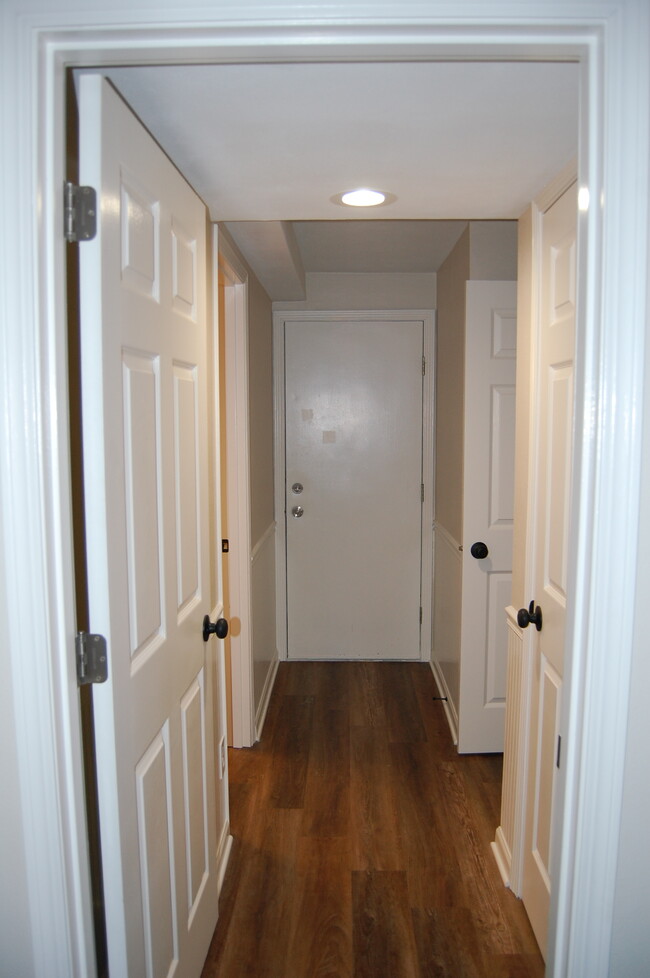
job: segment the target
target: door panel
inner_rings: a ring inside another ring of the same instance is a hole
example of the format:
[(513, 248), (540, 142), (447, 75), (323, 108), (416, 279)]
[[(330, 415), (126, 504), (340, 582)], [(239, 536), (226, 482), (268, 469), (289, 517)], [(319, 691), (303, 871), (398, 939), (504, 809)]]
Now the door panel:
[(101, 839), (110, 973), (125, 976), (198, 976), (217, 919), (216, 813), (212, 690), (214, 663), (201, 636), (202, 615), (210, 610), (208, 528), (206, 300), (205, 295), (205, 211), (201, 202), (113, 90), (98, 75), (79, 78), (81, 179), (98, 189), (98, 238), (80, 247), (84, 462), (90, 626), (108, 638), (109, 681), (93, 689)]
[(532, 408), (537, 427), (531, 477), (536, 491), (534, 510), (534, 570), (530, 597), (542, 608), (543, 626), (539, 633), (530, 625), (525, 635), (533, 657), (526, 820), (522, 888), (522, 897), (541, 950), (545, 955), (551, 886), (549, 870), (552, 859), (552, 810), (558, 754), (558, 736), (562, 696), (565, 623), (567, 600), (567, 562), (569, 542), (569, 510), (572, 470), (573, 390), (575, 334), (576, 187), (574, 183), (541, 217), (539, 268), (540, 302), (537, 347), (537, 397)]
[[(418, 659), (420, 650), (423, 321), (354, 321), (285, 322), (287, 570), (288, 655), (300, 659)], [(298, 517), (291, 514), (297, 506), (303, 511)]]
[[(512, 539), (514, 495), (515, 376), (516, 372), (516, 282), (468, 281), (466, 290), (465, 417), (462, 600), (458, 748), (460, 752), (495, 752), (503, 750), (504, 736), (507, 653), (508, 643), (505, 609), (510, 603), (512, 567)], [(486, 543), (489, 553), (485, 558), (476, 559), (470, 551), (474, 542)]]

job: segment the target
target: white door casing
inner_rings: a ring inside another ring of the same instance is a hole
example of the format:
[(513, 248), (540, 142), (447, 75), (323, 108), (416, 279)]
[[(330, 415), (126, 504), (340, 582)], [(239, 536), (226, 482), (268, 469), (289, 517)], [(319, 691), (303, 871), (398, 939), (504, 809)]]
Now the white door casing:
[[(462, 752), (503, 752), (507, 655), (507, 636), (504, 610), (511, 600), (514, 481), (516, 339), (516, 282), (468, 281), (466, 287), (465, 395), (462, 604), (458, 749)], [(472, 556), (471, 547), (476, 543), (485, 543), (489, 551), (485, 558)]]
[(528, 655), (532, 655), (532, 687), (530, 696), (528, 777), (522, 882), (522, 897), (543, 955), (546, 951), (554, 840), (552, 832), (553, 802), (556, 778), (561, 758), (560, 730), (563, 688), (566, 621), (568, 597), (569, 525), (573, 454), (576, 277), (577, 188), (574, 182), (538, 219), (538, 241), (539, 318), (534, 344), (536, 351), (536, 395), (533, 409), (534, 431), (530, 481), (533, 488), (532, 577), (529, 597), (542, 612), (541, 632), (531, 623), (524, 634)]
[(201, 630), (202, 615), (211, 610), (209, 583), (205, 211), (202, 203), (109, 85), (97, 74), (79, 78), (80, 179), (98, 189), (98, 237), (83, 248), (80, 259), (85, 497), (90, 628), (107, 636), (109, 681), (93, 689), (101, 840), (109, 963), (112, 975), (199, 975), (217, 917), (215, 762), (213, 738), (213, 641), (204, 645)]
[[(286, 521), (286, 604), (281, 617), (286, 620), (288, 656), (298, 658), (420, 658), (420, 579), (430, 588), (430, 562), (421, 553), (430, 554), (430, 517), (422, 527), (423, 444), (426, 472), (431, 470), (431, 418), (425, 413), (423, 429), (423, 385), (431, 395), (431, 364), (423, 377), (423, 341), (429, 350), (432, 322), (430, 315), (408, 312), (276, 314), (276, 366), (281, 359), (276, 396), (283, 435), (276, 458), (277, 472), (286, 472), (286, 492), (280, 487), (277, 506), (280, 526)], [(428, 655), (430, 615), (423, 610), (423, 655)], [(430, 506), (429, 480), (425, 480), (425, 513)], [(302, 507), (303, 516), (293, 517), (293, 507)], [(304, 487), (299, 493), (292, 490), (296, 482)]]

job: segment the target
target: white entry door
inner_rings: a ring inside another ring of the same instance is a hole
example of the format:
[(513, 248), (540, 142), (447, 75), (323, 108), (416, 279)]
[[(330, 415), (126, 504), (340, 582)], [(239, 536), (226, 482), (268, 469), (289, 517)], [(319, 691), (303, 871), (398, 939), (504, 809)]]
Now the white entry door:
[(155, 978), (199, 975), (217, 918), (216, 830), (211, 657), (202, 637), (202, 617), (209, 609), (205, 243), (206, 217), (204, 206), (111, 87), (98, 75), (79, 78), (80, 180), (97, 188), (99, 223), (97, 239), (80, 245), (84, 465), (90, 629), (107, 637), (109, 681), (93, 688), (101, 843), (110, 975)]
[(462, 605), (458, 748), (460, 752), (503, 752), (504, 741), (505, 703), (507, 659), (506, 607), (510, 604), (512, 571), (514, 487), (516, 343), (516, 282), (468, 281), (466, 287), (465, 402)]
[(561, 755), (558, 735), (562, 693), (569, 538), (569, 521), (572, 466), (575, 332), (576, 232), (577, 206), (575, 183), (542, 216), (540, 251), (540, 312), (537, 355), (536, 455), (534, 465), (535, 504), (534, 576), (530, 597), (542, 613), (542, 629), (538, 631), (535, 624), (528, 624), (526, 635), (533, 655), (533, 666), (529, 737), (530, 745), (522, 897), (540, 948), (545, 954), (551, 885), (552, 813), (555, 776)]
[(421, 598), (423, 321), (384, 321), (369, 320), (285, 322), (285, 356), (287, 611), (288, 656), (297, 659), (416, 659), (420, 658)]

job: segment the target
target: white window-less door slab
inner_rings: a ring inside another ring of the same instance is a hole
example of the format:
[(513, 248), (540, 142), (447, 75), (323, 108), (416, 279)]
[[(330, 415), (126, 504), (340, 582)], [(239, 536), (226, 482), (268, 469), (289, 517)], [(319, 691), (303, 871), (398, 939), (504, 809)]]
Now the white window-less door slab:
[(84, 456), (90, 629), (104, 634), (108, 640), (109, 679), (93, 690), (103, 871), (110, 974), (118, 976), (197, 976), (200, 972), (217, 918), (215, 768), (213, 752), (212, 661), (201, 634), (202, 617), (210, 608), (208, 524), (205, 211), (202, 203), (109, 85), (96, 75), (79, 78), (81, 180), (98, 190), (99, 229), (97, 239), (80, 245)]
[(577, 200), (575, 183), (541, 216), (539, 316), (536, 421), (537, 429), (534, 468), (535, 501), (534, 568), (531, 597), (542, 612), (542, 630), (528, 624), (527, 636), (533, 656), (526, 821), (522, 897), (543, 955), (546, 947), (551, 884), (553, 796), (561, 747), (558, 738), (563, 682), (569, 536), (570, 491), (572, 471), (575, 334), (575, 309)]
[(287, 611), (288, 656), (297, 659), (419, 659), (421, 602), (423, 321), (361, 321), (293, 321), (285, 323), (285, 352)]
[(462, 606), (458, 747), (460, 752), (503, 752), (507, 656), (506, 607), (510, 604), (512, 569), (514, 488), (516, 338), (516, 282), (469, 281), (466, 287), (465, 401)]

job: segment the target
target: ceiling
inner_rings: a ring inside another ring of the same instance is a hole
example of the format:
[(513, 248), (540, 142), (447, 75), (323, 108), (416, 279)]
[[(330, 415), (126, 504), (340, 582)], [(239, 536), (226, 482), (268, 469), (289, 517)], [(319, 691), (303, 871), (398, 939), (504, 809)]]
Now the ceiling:
[[(578, 65), (569, 63), (513, 62), (399, 62), (391, 63), (333, 63), (120, 67), (104, 71), (208, 206), (212, 220), (224, 223), (273, 298), (296, 298), (306, 271), (436, 271), (470, 219), (516, 219), (531, 199), (576, 154), (578, 125)], [(373, 209), (346, 208), (331, 198), (359, 185), (388, 191), (395, 200)]]

